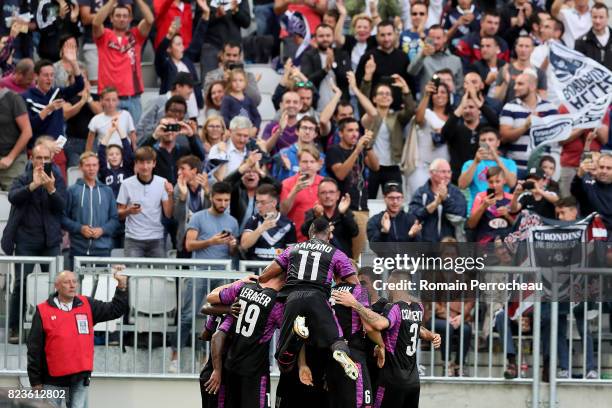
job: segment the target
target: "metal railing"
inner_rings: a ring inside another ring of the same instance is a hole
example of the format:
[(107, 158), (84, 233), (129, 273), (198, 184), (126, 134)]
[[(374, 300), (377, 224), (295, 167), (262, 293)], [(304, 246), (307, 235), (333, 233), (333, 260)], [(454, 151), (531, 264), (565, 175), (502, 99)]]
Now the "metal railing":
[[(96, 340), (102, 344), (96, 348), (94, 375), (126, 377), (166, 377), (170, 374), (171, 346), (184, 344), (175, 348), (178, 364), (176, 373), (179, 377), (194, 378), (199, 374), (201, 358), (208, 349), (208, 345), (203, 350), (196, 337), (203, 320), (199, 315), (200, 298), (219, 284), (261, 271), (269, 262), (241, 261), (238, 272), (232, 269), (230, 260), (111, 258), (75, 257), (75, 271), (80, 277), (83, 294), (109, 302), (115, 291), (110, 273), (114, 265), (125, 265), (123, 273), (129, 277), (129, 313), (121, 320), (95, 325)], [(530, 311), (520, 309), (511, 319), (508, 299), (493, 299), (478, 291), (472, 311), (468, 318), (462, 302), (460, 328), (469, 324), (470, 331), (457, 330), (455, 336), (451, 333), (449, 320), (442, 321), (436, 317), (435, 302), (424, 303), (424, 307), (432, 313), (425, 326), (443, 335), (444, 358), (439, 359), (434, 351), (421, 345), (417, 351), (419, 364), (425, 367), (424, 381), (457, 381), (502, 382), (509, 348), (516, 343), (516, 363), (520, 375), (522, 362), (531, 366), (531, 375), (516, 378), (513, 382), (532, 385), (533, 407), (540, 401), (540, 342), (543, 337), (556, 332), (559, 325), (559, 303), (540, 303), (536, 297)], [(61, 258), (48, 257), (0, 257), (0, 281), (4, 279), (3, 295), (5, 336), (2, 341), (4, 361), (0, 363), (0, 374), (24, 374), (26, 370), (24, 340), (30, 316), (25, 308), (19, 311), (20, 342), (14, 345), (8, 343), (10, 301), (13, 293), (35, 305), (48, 297), (56, 274), (62, 270)], [(611, 363), (602, 360), (603, 349), (608, 343), (603, 322), (603, 306), (600, 301), (590, 306), (581, 303), (577, 308), (597, 310), (597, 323), (580, 320), (582, 330), (596, 326), (597, 370), (600, 374)], [(550, 339), (550, 401), (556, 401), (556, 385), (574, 381), (586, 382), (586, 379), (571, 379), (574, 342), (570, 341), (570, 379), (556, 379), (558, 337), (554, 334)], [(48, 274), (36, 272), (31, 277), (33, 284), (26, 287), (19, 285), (11, 292), (11, 276), (23, 275), (27, 265), (42, 264), (48, 268)], [(524, 274), (539, 273), (535, 268), (488, 268), (487, 273), (497, 273), (502, 281), (511, 275), (522, 281)], [(550, 332), (540, 332), (542, 307), (550, 308)], [(451, 345), (457, 345), (458, 376), (449, 376), (448, 371), (452, 358)], [(583, 269), (580, 273), (588, 274), (600, 280), (612, 274), (610, 269)], [(520, 329), (522, 315), (531, 315), (531, 334)], [(586, 376), (586, 344), (582, 344), (582, 377)], [(570, 318), (568, 325), (570, 340), (574, 337), (575, 325)], [(188, 338), (180, 330), (182, 325), (191, 327), (191, 334)], [(512, 326), (519, 326), (513, 336), (506, 335)], [(591, 382), (599, 384), (612, 382), (601, 378)], [(451, 304), (442, 302), (448, 316)], [(527, 301), (523, 294), (519, 294), (518, 303)], [(466, 345), (474, 346), (466, 356)], [(494, 313), (499, 310), (503, 312), (494, 319)], [(467, 367), (471, 373), (463, 375)], [(494, 331), (495, 319), (499, 323)]]

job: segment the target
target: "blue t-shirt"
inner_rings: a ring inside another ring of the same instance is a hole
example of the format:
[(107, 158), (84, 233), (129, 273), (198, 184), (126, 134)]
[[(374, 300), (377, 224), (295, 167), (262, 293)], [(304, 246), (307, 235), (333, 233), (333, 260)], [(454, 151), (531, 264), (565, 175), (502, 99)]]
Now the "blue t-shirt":
[[(197, 212), (193, 215), (186, 228), (187, 231), (193, 229), (198, 231), (197, 240), (205, 240), (210, 238), (224, 230), (230, 231), (234, 237), (238, 237), (239, 233), (239, 228), (236, 219), (227, 213), (219, 215), (213, 215), (208, 209)], [(230, 255), (228, 245), (214, 245), (203, 249), (197, 250), (192, 252), (192, 258), (199, 259), (229, 259)]]
[[(469, 186), (470, 196), (468, 202), (467, 213), (468, 217), (470, 215), (473, 202), (476, 195), (481, 192), (486, 191), (488, 185), (486, 176), (488, 168), (493, 167), (498, 167), (496, 162), (492, 160), (484, 160), (479, 163), (473, 178)], [(508, 171), (515, 174), (517, 173), (517, 166), (514, 160), (500, 157)], [(461, 173), (465, 172), (472, 164), (474, 160), (467, 160), (462, 167)], [(510, 193), (510, 188), (506, 185), (503, 190)]]

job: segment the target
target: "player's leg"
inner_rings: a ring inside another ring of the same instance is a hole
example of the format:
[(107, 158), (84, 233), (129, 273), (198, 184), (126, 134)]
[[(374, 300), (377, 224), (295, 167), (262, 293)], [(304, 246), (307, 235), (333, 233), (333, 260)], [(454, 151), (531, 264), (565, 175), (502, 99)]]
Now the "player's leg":
[(357, 401), (361, 400), (361, 405), (358, 405), (359, 408), (368, 408), (373, 406), (374, 400), (370, 375), (367, 363), (366, 354), (359, 350), (355, 350), (351, 349), (351, 355), (358, 366), (359, 370), (359, 377), (356, 382)]
[(418, 408), (419, 404), (420, 394), (420, 384), (418, 383), (406, 387), (405, 392), (405, 396), (404, 405), (400, 408)]
[(404, 390), (401, 388), (392, 387), (387, 385), (381, 384), (377, 386), (374, 404), (374, 408), (393, 408), (404, 407), (405, 395)]
[(288, 372), (292, 370), (296, 364), (299, 351), (302, 347), (305, 339), (309, 336), (309, 330), (306, 325), (304, 317), (300, 314), (303, 308), (302, 303), (302, 299), (290, 296), (287, 300), (284, 312), (283, 320), (278, 343), (278, 349), (275, 356), (278, 362), (281, 372)]

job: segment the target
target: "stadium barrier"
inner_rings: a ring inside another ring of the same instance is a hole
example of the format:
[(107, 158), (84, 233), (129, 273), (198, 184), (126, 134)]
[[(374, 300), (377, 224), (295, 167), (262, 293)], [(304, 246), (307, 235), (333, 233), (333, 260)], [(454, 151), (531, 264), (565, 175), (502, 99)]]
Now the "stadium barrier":
[[(124, 265), (123, 273), (130, 277), (129, 287), (130, 311), (124, 318), (96, 325), (97, 341), (94, 375), (118, 377), (163, 377), (173, 376), (196, 378), (209, 347), (179, 347), (177, 351), (179, 363), (177, 373), (169, 373), (171, 335), (180, 343), (183, 335), (179, 329), (186, 318), (192, 328), (188, 344), (197, 344), (197, 334), (203, 323), (203, 318), (199, 316), (199, 304), (192, 308), (198, 287), (205, 294), (218, 285), (245, 276), (249, 273), (260, 273), (268, 262), (241, 261), (237, 272), (233, 270), (231, 260), (218, 260), (75, 257), (74, 270), (80, 276), (80, 293), (105, 301), (112, 299), (116, 283), (112, 277), (114, 265)], [(0, 344), (4, 349), (0, 354), (0, 375), (26, 375), (26, 361), (25, 333), (29, 328), (36, 305), (48, 297), (52, 291), (54, 278), (63, 268), (62, 257), (0, 257), (0, 283), (5, 283), (1, 293), (4, 297), (3, 326), (5, 335)], [(419, 362), (425, 369), (422, 381), (501, 382), (507, 365), (508, 338), (493, 331), (494, 312), (500, 310), (509, 311), (509, 299), (489, 299), (486, 293), (478, 292), (474, 300), (472, 335), (467, 339), (459, 329), (459, 359), (458, 376), (448, 376), (448, 369), (453, 357), (450, 348), (450, 330), (442, 330), (447, 357), (441, 363), (430, 347), (422, 343), (417, 350)], [(528, 363), (531, 374), (512, 381), (532, 385), (533, 401), (539, 401), (540, 383), (540, 342), (542, 337), (550, 334), (539, 331), (543, 304), (521, 292), (518, 299), (519, 304), (533, 302), (530, 310), (519, 309), (513, 316), (520, 322), (524, 313), (532, 316), (531, 335), (525, 335), (521, 329), (511, 338), (517, 343), (517, 364), (520, 373), (522, 363)], [(602, 361), (603, 348), (610, 338), (604, 327), (602, 302), (577, 303), (585, 312), (597, 317), (597, 321), (585, 319), (581, 321), (583, 332), (596, 324), (597, 370), (601, 375), (603, 368), (609, 368), (609, 361)], [(37, 265), (26, 279), (28, 288), (17, 288), (21, 303), (26, 298), (26, 307), (19, 311), (19, 344), (8, 343), (10, 298), (15, 289), (11, 289), (17, 274), (22, 277), (26, 265)], [(550, 401), (556, 401), (556, 383), (582, 382), (611, 384), (608, 379), (590, 380), (572, 378), (572, 353), (577, 350), (571, 340), (569, 344), (570, 374), (569, 379), (556, 379), (557, 355), (557, 336), (550, 336)], [(534, 268), (494, 267), (486, 272), (500, 274), (500, 279), (507, 280), (512, 275), (522, 281), (524, 274), (540, 272)], [(612, 270), (597, 268), (578, 271), (599, 278), (600, 296), (605, 278), (612, 275)], [(559, 302), (550, 302), (550, 333), (556, 333), (559, 322)], [(426, 327), (434, 330), (436, 325), (434, 301), (423, 304), (431, 313), (431, 318)], [(579, 346), (582, 350), (582, 377), (586, 377), (586, 342)], [(569, 338), (574, 340), (575, 326), (570, 313), (568, 323)], [(463, 345), (466, 341), (474, 345), (468, 356), (463, 355)], [(510, 313), (504, 313), (504, 327), (508, 327)], [(187, 307), (189, 311), (188, 318), (182, 312)], [(589, 290), (586, 279), (582, 290)], [(464, 368), (469, 368), (471, 373), (464, 375)], [(461, 325), (465, 323), (462, 312)], [(447, 314), (451, 306), (447, 303)]]

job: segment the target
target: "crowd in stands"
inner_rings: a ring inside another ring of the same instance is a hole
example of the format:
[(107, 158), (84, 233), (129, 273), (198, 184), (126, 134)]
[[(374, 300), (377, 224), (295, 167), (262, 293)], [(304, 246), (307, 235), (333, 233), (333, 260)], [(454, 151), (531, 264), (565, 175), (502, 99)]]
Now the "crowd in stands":
[[(574, 130), (568, 139), (534, 155), (529, 143), (532, 119), (568, 111), (554, 88), (548, 58), (550, 44), (560, 42), (612, 70), (612, 45), (606, 4), (598, 0), (423, 0), (383, 1), (264, 0), (217, 2), (214, 8), (205, 0), (56, 0), (28, 2), (5, 0), (0, 28), (0, 189), (7, 191), (12, 210), (1, 241), (5, 254), (26, 255), (110, 256), (111, 250), (122, 247), (127, 257), (166, 257), (168, 247), (176, 250), (179, 258), (271, 260), (289, 244), (304, 241), (313, 218), (324, 216), (335, 226), (333, 244), (354, 259), (372, 242), (498, 242), (511, 232), (519, 214), (525, 209), (543, 217), (570, 220), (598, 212), (612, 237), (612, 143), (607, 112), (599, 128)], [(154, 46), (154, 66), (160, 95), (143, 105), (143, 48)], [(469, 313), (439, 305), (437, 323), (471, 335)], [(249, 63), (269, 63), (282, 74), (276, 89), (261, 89), (259, 76), (249, 72)], [(19, 318), (19, 290), (11, 300), (11, 340), (15, 340)], [(269, 101), (278, 110), (273, 120), (263, 120), (258, 106)], [(369, 211), (368, 200), (384, 198), (385, 210), (376, 214)], [(512, 347), (508, 349), (510, 379), (518, 375)], [(82, 177), (68, 186), (68, 168), (79, 167)], [(504, 333), (503, 314), (496, 315), (495, 329)], [(598, 378), (590, 355), (587, 378)], [(202, 303), (205, 287), (195, 289), (197, 303)], [(459, 352), (449, 375), (457, 374)], [(567, 375), (567, 363), (562, 360), (560, 376)], [(471, 342), (465, 341), (463, 356), (467, 356)]]

